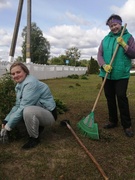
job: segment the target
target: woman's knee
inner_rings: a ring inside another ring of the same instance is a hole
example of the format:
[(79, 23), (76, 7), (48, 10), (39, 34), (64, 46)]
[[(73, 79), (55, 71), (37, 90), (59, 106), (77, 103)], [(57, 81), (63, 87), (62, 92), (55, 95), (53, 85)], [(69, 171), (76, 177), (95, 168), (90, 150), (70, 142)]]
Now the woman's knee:
[(23, 111), (23, 117), (24, 119), (29, 116), (30, 116), (30, 115), (32, 112), (32, 107), (30, 106), (26, 107), (25, 107)]

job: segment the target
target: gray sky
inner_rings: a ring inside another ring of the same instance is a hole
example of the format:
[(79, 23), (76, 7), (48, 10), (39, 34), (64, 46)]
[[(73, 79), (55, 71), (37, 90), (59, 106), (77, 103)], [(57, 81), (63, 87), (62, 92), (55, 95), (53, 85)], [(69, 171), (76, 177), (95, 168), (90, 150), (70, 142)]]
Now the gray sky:
[[(107, 0), (84, 0), (86, 1), (74, 0), (32, 0), (32, 22), (35, 22), (42, 31), (46, 39), (50, 42), (51, 48), (51, 57), (58, 56), (64, 54), (66, 49), (75, 46), (80, 50), (82, 55), (80, 59), (90, 59), (91, 56), (95, 58), (97, 57), (97, 51), (101, 41), (105, 35), (109, 32), (109, 28), (105, 24), (106, 20), (111, 14), (115, 13), (121, 16), (123, 20), (123, 25), (127, 22), (127, 28), (131, 34), (135, 37), (135, 29), (134, 31), (135, 23), (135, 15), (134, 10), (135, 4), (135, 0), (115, 0), (111, 1)], [(17, 13), (18, 8), (19, 0), (0, 0), (0, 58), (3, 60), (8, 60), (11, 42)], [(27, 0), (24, 0), (23, 10), (21, 20), (16, 48), (15, 53), (15, 57), (21, 54), (21, 49), (22, 41), (21, 34), (23, 29), (27, 24)]]

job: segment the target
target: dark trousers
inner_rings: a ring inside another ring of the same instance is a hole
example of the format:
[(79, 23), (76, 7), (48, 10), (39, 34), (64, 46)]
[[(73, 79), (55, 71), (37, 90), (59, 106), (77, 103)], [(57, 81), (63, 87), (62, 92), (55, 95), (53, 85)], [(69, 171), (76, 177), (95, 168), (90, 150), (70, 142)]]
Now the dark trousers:
[(129, 128), (131, 125), (131, 120), (130, 116), (129, 107), (128, 99), (126, 95), (128, 84), (128, 80), (130, 79), (113, 80), (109, 80), (107, 79), (104, 86), (104, 90), (105, 96), (107, 100), (108, 109), (109, 113), (109, 121), (116, 124), (118, 123), (118, 118), (117, 105), (118, 103), (118, 106), (120, 114), (121, 124), (123, 126), (124, 130), (125, 128)]

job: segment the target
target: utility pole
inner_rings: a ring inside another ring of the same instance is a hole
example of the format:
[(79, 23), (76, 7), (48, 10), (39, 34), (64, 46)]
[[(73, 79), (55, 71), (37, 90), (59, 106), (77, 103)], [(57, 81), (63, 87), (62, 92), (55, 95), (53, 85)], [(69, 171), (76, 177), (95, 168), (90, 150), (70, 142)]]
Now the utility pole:
[(27, 0), (27, 31), (26, 46), (26, 63), (30, 63), (31, 61), (31, 0)]
[(14, 56), (16, 44), (18, 33), (20, 22), (21, 15), (22, 11), (23, 4), (23, 0), (20, 0), (19, 2), (17, 14), (16, 19), (14, 30), (13, 36), (10, 49), (9, 56), (9, 60), (7, 61), (12, 62), (14, 61)]

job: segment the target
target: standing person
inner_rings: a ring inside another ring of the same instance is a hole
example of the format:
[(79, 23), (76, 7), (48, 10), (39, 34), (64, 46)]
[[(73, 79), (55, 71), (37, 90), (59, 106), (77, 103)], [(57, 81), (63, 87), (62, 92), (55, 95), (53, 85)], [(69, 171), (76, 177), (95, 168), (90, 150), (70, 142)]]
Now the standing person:
[[(104, 78), (106, 73), (108, 73), (107, 79), (104, 86), (104, 91), (107, 102), (109, 114), (109, 122), (103, 127), (106, 129), (114, 128), (116, 127), (118, 123), (118, 119), (117, 104), (118, 102), (118, 106), (120, 114), (121, 124), (123, 127), (126, 136), (131, 137), (133, 136), (133, 131), (131, 125), (131, 121), (129, 109), (128, 99), (126, 95), (130, 75), (131, 63), (131, 59), (135, 58), (135, 42), (133, 36), (129, 33), (127, 29), (124, 32), (123, 36), (121, 38), (120, 35), (123, 27), (122, 24), (122, 18), (118, 15), (112, 14), (108, 19), (106, 23), (109, 27), (110, 31), (107, 36), (105, 36), (100, 45), (98, 52), (98, 62), (101, 68), (100, 67), (100, 72), (99, 76), (103, 78)], [(117, 45), (117, 43), (120, 45), (114, 60), (111, 67), (110, 64), (109, 66), (113, 54), (115, 49)]]
[(5, 134), (5, 132), (10, 131), (23, 119), (25, 123), (26, 128), (29, 135), (29, 139), (27, 143), (22, 146), (23, 149), (27, 149), (32, 148), (38, 145), (40, 141), (39, 136), (40, 132), (47, 126), (51, 126), (55, 121), (57, 118), (56, 105), (54, 99), (48, 86), (48, 85), (40, 81), (33, 76), (29, 74), (29, 70), (28, 69), (23, 63), (19, 62), (16, 62), (11, 65), (10, 69), (10, 73), (14, 81), (17, 83), (15, 87), (16, 95), (16, 100), (15, 104), (9, 113), (4, 120), (2, 124), (1, 136)]

